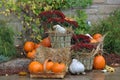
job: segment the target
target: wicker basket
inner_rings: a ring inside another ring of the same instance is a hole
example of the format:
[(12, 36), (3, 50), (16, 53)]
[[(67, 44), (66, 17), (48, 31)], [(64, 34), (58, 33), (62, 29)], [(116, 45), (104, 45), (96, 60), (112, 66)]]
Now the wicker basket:
[(71, 45), (71, 40), (72, 34), (70, 33), (62, 33), (53, 32), (49, 33), (49, 34), (51, 42), (52, 49), (53, 48), (57, 48), (70, 47)]
[[(80, 55), (75, 57), (77, 59), (85, 66), (85, 70), (88, 71), (92, 70), (93, 67), (93, 59), (94, 59), (94, 56), (90, 56), (90, 55), (89, 56), (87, 54), (90, 54), (90, 53), (84, 53), (79, 55)], [(78, 52), (79, 53), (79, 52)], [(84, 54), (84, 55), (83, 55)]]
[(42, 63), (44, 63), (45, 60), (48, 59), (52, 60), (54, 62), (61, 62), (66, 64), (67, 68), (66, 69), (66, 73), (68, 70), (68, 65), (70, 64), (71, 60), (71, 55), (70, 48), (65, 47), (63, 48), (49, 48), (41, 46), (38, 48), (37, 47), (36, 55), (34, 60), (38, 61)]
[(64, 78), (66, 74), (68, 71), (68, 65), (70, 64), (71, 60), (71, 55), (70, 48), (65, 47), (63, 48), (50, 48), (42, 46), (41, 45), (38, 49), (37, 47), (36, 54), (36, 55), (34, 60), (38, 61), (42, 63), (46, 63), (44, 62), (48, 59), (53, 61), (54, 62), (60, 62), (65, 63), (66, 67), (66, 69), (61, 73), (54, 73), (50, 71), (51, 72), (47, 71), (46, 71), (39, 73), (36, 74), (30, 73), (30, 77), (33, 78)]
[(66, 65), (70, 64), (71, 56), (70, 48), (65, 47), (63, 48), (51, 48), (40, 46), (41, 47), (37, 48), (35, 59), (36, 60), (43, 63), (46, 59), (49, 59), (55, 62), (62, 62), (66, 64)]
[[(74, 57), (75, 58), (79, 60), (85, 67), (85, 70), (88, 71), (89, 71), (93, 69), (93, 64), (94, 56), (97, 54), (100, 49), (102, 44), (100, 43), (99, 43), (96, 48), (96, 49), (93, 50), (89, 53), (76, 52), (72, 52), (72, 54)], [(78, 54), (80, 55), (75, 55)]]
[[(72, 52), (72, 54), (74, 57), (75, 58), (79, 60), (80, 62), (84, 64), (86, 72), (87, 71), (89, 71), (93, 69), (93, 63), (94, 57), (100, 50), (103, 54), (103, 45), (104, 39), (107, 34), (108, 33), (104, 34), (101, 40), (101, 42), (94, 44), (92, 44), (96, 46), (96, 49), (94, 49), (90, 52), (89, 53), (77, 52)], [(77, 55), (76, 56), (76, 54), (77, 54)], [(78, 54), (79, 54), (79, 55), (78, 56)]]

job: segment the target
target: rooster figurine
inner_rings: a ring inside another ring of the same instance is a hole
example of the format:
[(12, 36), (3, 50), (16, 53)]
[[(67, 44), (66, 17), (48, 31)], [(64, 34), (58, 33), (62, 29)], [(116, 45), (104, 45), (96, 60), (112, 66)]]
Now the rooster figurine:
[(63, 27), (57, 24), (58, 25), (54, 25), (53, 27), (56, 31), (57, 32), (62, 33), (66, 33), (66, 29)]

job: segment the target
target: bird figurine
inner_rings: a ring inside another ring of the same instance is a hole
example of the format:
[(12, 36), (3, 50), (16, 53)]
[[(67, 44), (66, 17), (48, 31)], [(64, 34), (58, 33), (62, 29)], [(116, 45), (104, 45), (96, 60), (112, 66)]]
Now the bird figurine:
[(84, 66), (81, 62), (76, 59), (73, 59), (69, 67), (70, 72), (73, 74), (81, 74), (79, 73), (85, 74), (85, 73), (84, 70), (85, 72), (85, 67)]
[(53, 27), (56, 31), (57, 32), (62, 33), (66, 33), (66, 29), (63, 27), (57, 24), (58, 25), (54, 25)]
[(88, 34), (84, 34), (87, 36), (91, 39), (93, 39), (93, 38), (90, 34), (86, 33)]

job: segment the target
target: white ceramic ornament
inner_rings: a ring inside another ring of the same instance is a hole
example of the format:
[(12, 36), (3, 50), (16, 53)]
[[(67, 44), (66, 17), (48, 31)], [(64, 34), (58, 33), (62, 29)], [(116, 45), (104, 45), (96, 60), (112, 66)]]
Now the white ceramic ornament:
[(87, 36), (91, 39), (93, 39), (93, 38), (90, 34), (86, 33), (88, 34), (84, 34)]

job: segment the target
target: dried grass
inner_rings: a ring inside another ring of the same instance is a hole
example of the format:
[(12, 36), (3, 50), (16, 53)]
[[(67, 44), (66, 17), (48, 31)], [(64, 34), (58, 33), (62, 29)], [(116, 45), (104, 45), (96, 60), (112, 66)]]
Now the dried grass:
[(71, 61), (71, 55), (70, 48), (65, 48), (67, 47), (61, 48), (54, 48), (56, 49), (52, 48), (51, 48), (40, 46), (37, 50), (35, 60), (36, 60), (42, 63), (47, 59), (49, 59), (55, 62), (63, 62), (67, 65), (69, 65), (69, 64)]

